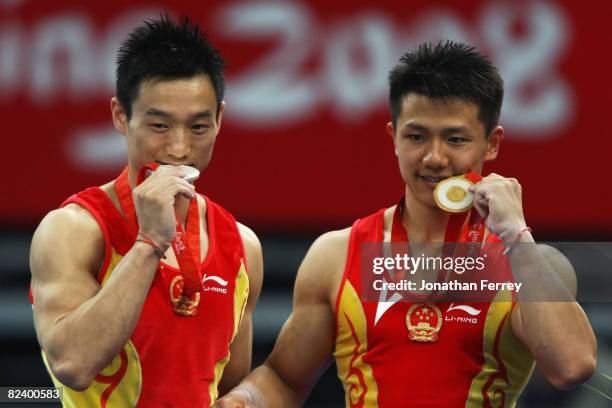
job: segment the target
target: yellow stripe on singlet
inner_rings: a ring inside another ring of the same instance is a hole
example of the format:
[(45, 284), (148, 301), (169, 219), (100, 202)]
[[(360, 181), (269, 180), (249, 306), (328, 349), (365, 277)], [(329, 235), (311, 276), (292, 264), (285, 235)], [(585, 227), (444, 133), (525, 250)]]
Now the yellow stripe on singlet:
[[(245, 267), (242, 261), (236, 280), (234, 294), (234, 330), (230, 344), (234, 340), (237, 335), (244, 313), (248, 298), (249, 290), (249, 282)], [(218, 386), (222, 376), (225, 367), (230, 359), (230, 353), (216, 363), (214, 369), (214, 381), (210, 383), (209, 390), (211, 405), (212, 406), (218, 397)]]
[(481, 407), (485, 404), (485, 395), (492, 407), (515, 407), (518, 397), (528, 381), (535, 365), (529, 349), (515, 336), (511, 325), (512, 299), (510, 291), (500, 291), (491, 303), (486, 317), (483, 335), (483, 345), (484, 363), (480, 371), (474, 378), (471, 385), (466, 403), (466, 408)]
[(338, 331), (335, 344), (334, 355), (338, 370), (338, 375), (344, 386), (346, 406), (350, 407), (358, 405), (368, 408), (377, 407), (378, 390), (372, 368), (363, 358), (368, 349), (367, 336), (367, 326), (366, 317), (359, 296), (349, 281), (345, 280), (338, 305), (337, 318)]
[(136, 406), (140, 396), (142, 380), (141, 366), (137, 351), (131, 341), (128, 341), (121, 352), (113, 359), (111, 363), (102, 370), (88, 388), (82, 392), (76, 391), (62, 384), (54, 375), (51, 370), (44, 351), (42, 353), (42, 358), (55, 387), (62, 388), (62, 405), (66, 408), (131, 408)]

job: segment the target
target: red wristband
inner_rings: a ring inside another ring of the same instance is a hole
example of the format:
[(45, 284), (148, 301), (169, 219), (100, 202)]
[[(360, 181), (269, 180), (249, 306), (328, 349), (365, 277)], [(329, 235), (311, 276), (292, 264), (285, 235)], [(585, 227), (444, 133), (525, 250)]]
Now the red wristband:
[(138, 234), (138, 239), (137, 237), (136, 242), (142, 242), (151, 245), (154, 249), (158, 256), (159, 254), (160, 259), (166, 259), (165, 253), (160, 246), (156, 244), (153, 240), (148, 237), (140, 232)]
[(503, 255), (506, 255), (511, 252), (511, 251), (520, 241), (522, 234), (527, 231), (531, 233), (532, 231), (530, 227), (525, 227), (518, 232), (513, 240), (506, 248), (503, 253)]

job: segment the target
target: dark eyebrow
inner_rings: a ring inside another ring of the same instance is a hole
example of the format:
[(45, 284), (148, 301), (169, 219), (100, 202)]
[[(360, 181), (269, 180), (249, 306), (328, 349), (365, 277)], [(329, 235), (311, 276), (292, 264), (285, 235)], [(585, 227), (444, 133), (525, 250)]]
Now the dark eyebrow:
[[(469, 132), (467, 128), (462, 126), (453, 127), (445, 128), (441, 131), (443, 135), (449, 135), (457, 133), (461, 133), (468, 134)], [(409, 122), (403, 128), (407, 128), (422, 132), (429, 132), (429, 129), (426, 127), (417, 123)]]
[[(149, 108), (145, 113), (146, 115), (151, 116), (160, 117), (171, 120), (174, 120), (175, 118), (172, 114), (155, 108)], [(188, 121), (191, 122), (201, 119), (207, 119), (213, 116), (210, 110), (206, 110), (204, 111), (198, 112), (194, 114), (189, 117)]]
[(146, 115), (151, 116), (156, 116), (170, 119), (174, 117), (173, 116), (167, 112), (163, 111), (153, 108), (149, 108), (145, 113)]
[(193, 114), (189, 119), (190, 123), (191, 122), (201, 119), (208, 119), (212, 117), (212, 114), (210, 110), (206, 110)]
[(467, 128), (460, 126), (458, 127), (452, 127), (444, 129), (443, 132), (444, 135), (450, 135), (458, 133), (467, 134), (469, 133)]
[(427, 132), (429, 131), (426, 127), (421, 125), (417, 123), (412, 122), (408, 122), (404, 127), (404, 128), (408, 128), (423, 132)]

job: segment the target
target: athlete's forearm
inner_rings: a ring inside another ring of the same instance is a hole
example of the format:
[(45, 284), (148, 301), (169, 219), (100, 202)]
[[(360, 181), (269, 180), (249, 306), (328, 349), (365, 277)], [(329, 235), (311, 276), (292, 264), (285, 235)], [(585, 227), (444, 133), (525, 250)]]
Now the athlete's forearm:
[(579, 305), (574, 302), (523, 302), (520, 307), (520, 313), (524, 326), (526, 341), (533, 353), (539, 367), (554, 386), (561, 389), (571, 388), (587, 380), (594, 372), (596, 361), (596, 341), (585, 314)]
[(152, 281), (154, 277), (160, 260), (153, 247), (137, 242), (118, 264), (106, 283), (97, 294), (55, 322), (46, 334), (43, 346), (52, 369), (61, 381), (74, 388), (86, 388), (101, 369), (110, 363), (129, 339), (138, 321)]
[[(518, 271), (520, 278), (530, 292), (522, 294), (523, 301), (519, 302), (519, 313), (521, 319), (524, 339), (536, 359), (538, 365), (552, 384), (558, 388), (568, 388), (583, 382), (591, 376), (594, 369), (596, 358), (596, 342), (592, 329), (584, 312), (553, 267), (534, 244), (530, 244), (517, 246), (517, 253), (512, 255), (512, 263), (513, 271)], [(535, 294), (534, 290), (541, 292)]]
[(233, 403), (243, 403), (245, 407), (270, 408), (282, 408), (297, 407), (302, 406), (305, 396), (300, 397), (281, 377), (275, 369), (266, 363), (265, 363), (253, 371), (235, 388), (217, 403), (216, 407), (221, 408), (234, 407)]

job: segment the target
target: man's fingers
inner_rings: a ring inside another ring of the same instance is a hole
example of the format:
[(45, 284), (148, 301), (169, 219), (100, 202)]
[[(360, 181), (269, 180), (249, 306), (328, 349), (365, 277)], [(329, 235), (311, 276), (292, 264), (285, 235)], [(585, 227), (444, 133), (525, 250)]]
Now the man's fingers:
[(488, 213), (488, 205), (487, 207), (486, 203), (487, 202), (483, 203), (482, 200), (477, 200), (475, 201), (474, 202), (474, 207), (483, 219), (487, 217)]
[(152, 180), (148, 179), (139, 186), (137, 188), (142, 192), (148, 194), (153, 194), (164, 191), (167, 191), (168, 188), (172, 186), (180, 186), (189, 190), (193, 192), (195, 197), (195, 186), (188, 182), (176, 176), (170, 176), (166, 175)]
[(195, 188), (191, 185), (183, 180), (179, 179), (175, 179), (180, 182), (169, 183), (159, 190), (159, 194), (167, 195), (169, 197), (173, 198), (179, 195), (181, 195), (189, 199), (192, 199), (196, 197)]
[(179, 191), (177, 195), (179, 194), (188, 199), (192, 199), (196, 198), (196, 193), (190, 190), (185, 190), (183, 191)]
[(136, 188), (147, 188), (147, 186), (151, 186), (160, 184), (165, 184), (168, 180), (173, 179), (185, 180), (182, 178), (186, 175), (185, 171), (178, 168), (168, 166), (164, 166), (155, 171), (147, 170), (147, 176), (143, 182)]
[(479, 188), (475, 188), (473, 192), (474, 196), (474, 206), (482, 218), (486, 218), (488, 214), (489, 210), (488, 206), (487, 191), (486, 189)]

